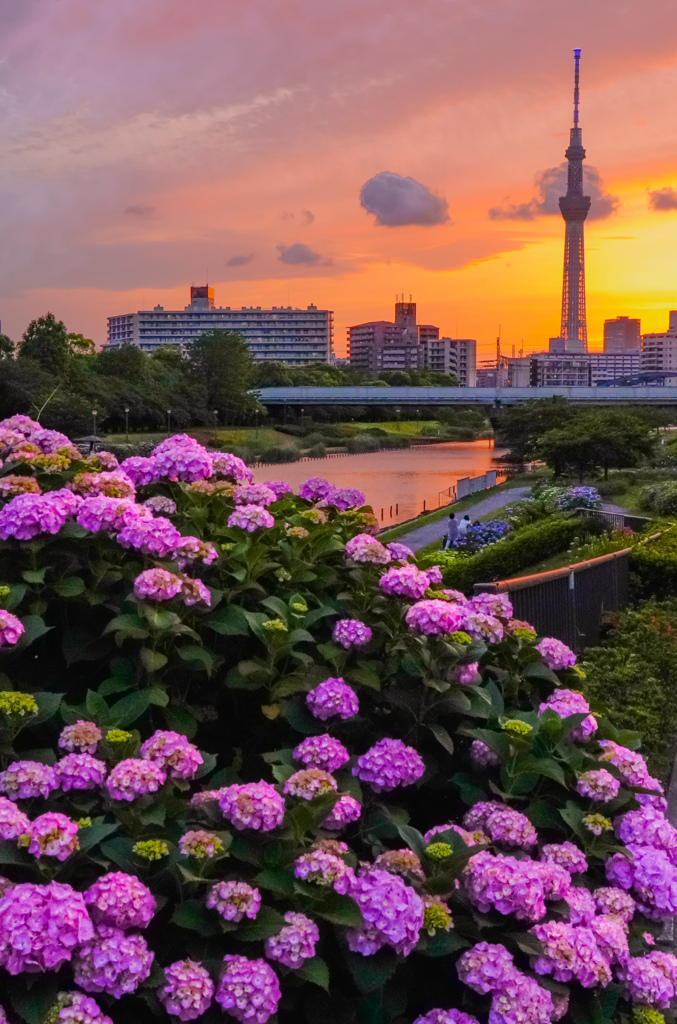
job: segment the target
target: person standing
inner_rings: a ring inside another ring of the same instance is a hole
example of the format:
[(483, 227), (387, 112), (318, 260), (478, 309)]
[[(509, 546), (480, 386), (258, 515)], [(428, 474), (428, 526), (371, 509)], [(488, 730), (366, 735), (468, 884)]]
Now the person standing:
[(450, 512), (448, 519), (448, 531), (444, 539), (443, 550), (448, 550), (459, 536), (459, 524), (455, 517), (455, 512)]

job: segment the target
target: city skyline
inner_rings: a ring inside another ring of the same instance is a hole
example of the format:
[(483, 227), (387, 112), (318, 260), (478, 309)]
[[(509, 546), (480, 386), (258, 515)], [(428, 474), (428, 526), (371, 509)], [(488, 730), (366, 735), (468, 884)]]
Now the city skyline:
[(113, 8), (97, 0), (28, 0), (20, 6), (0, 0), (5, 31), (0, 56), (3, 146), (0, 164), (4, 247), (0, 269), (0, 312), (5, 330), (17, 340), (30, 319), (51, 309), (74, 330), (104, 342), (107, 316), (156, 305), (180, 309), (187, 286), (210, 280), (224, 306), (316, 305), (336, 312), (336, 352), (344, 355), (346, 326), (388, 316), (395, 292), (413, 293), (423, 322), (439, 324), (443, 336), (478, 338), (478, 358), (492, 356), (499, 323), (505, 349), (542, 350), (559, 327), (563, 224), (558, 209), (571, 104), (571, 49), (581, 45), (585, 59), (585, 192), (593, 197), (586, 228), (589, 347), (600, 349), (604, 320), (619, 315), (641, 318), (643, 332), (662, 330), (677, 297), (671, 263), (677, 224), (677, 114), (669, 100), (677, 84), (677, 8), (662, 0), (621, 12), (604, 0), (594, 5), (478, 0), (471, 12), (445, 0), (422, 0), (414, 11), (401, 0), (364, 5), (348, 0), (339, 11), (304, 0), (252, 0), (247, 4), (203, 0), (187, 6), (174, 0), (121, 1)]

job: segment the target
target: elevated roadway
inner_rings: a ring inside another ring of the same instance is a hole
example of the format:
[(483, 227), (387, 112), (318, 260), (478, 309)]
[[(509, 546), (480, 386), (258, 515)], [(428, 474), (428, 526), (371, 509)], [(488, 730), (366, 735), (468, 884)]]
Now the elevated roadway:
[(535, 399), (559, 396), (578, 403), (604, 406), (635, 403), (647, 405), (677, 405), (677, 386), (643, 385), (642, 386), (493, 388), (352, 386), (344, 387), (271, 387), (258, 389), (259, 400), (266, 406), (299, 406), (303, 407), (340, 405), (409, 407), (439, 405), (476, 405), (497, 407)]

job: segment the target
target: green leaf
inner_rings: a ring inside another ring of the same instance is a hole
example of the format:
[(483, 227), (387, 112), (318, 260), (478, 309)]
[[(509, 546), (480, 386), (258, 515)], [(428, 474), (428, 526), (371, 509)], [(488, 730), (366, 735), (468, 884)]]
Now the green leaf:
[(24, 571), (21, 575), (24, 581), (30, 584), (43, 584), (47, 566), (43, 566), (42, 568), (35, 570), (30, 570)]
[(148, 648), (142, 648), (139, 652), (139, 656), (142, 663), (147, 672), (151, 673), (164, 667), (167, 663), (168, 659), (166, 655)]
[(246, 941), (256, 941), (265, 939), (280, 932), (285, 923), (283, 915), (269, 906), (262, 906), (259, 911), (254, 921), (239, 926), (237, 933), (237, 938)]
[(361, 927), (364, 923), (358, 904), (351, 897), (335, 893), (330, 893), (313, 907), (316, 913), (334, 924), (349, 927)]
[(33, 695), (38, 707), (38, 713), (30, 718), (30, 724), (31, 726), (43, 723), (53, 717), (59, 710), (64, 694), (53, 693), (49, 692), (40, 692)]
[(431, 723), (428, 727), (442, 747), (452, 756), (454, 752), (454, 744), (448, 732), (445, 727), (438, 723)]
[(54, 585), (54, 590), (59, 596), (67, 598), (81, 595), (85, 589), (85, 584), (83, 578), (76, 576), (64, 578)]
[(108, 711), (108, 724), (119, 728), (124, 727), (133, 723), (144, 714), (150, 703), (149, 690), (140, 690), (126, 695), (116, 702)]
[(303, 980), (316, 985), (328, 992), (330, 979), (328, 965), (318, 956), (305, 960), (302, 967), (295, 971), (296, 976)]
[(171, 920), (180, 927), (196, 932), (205, 937), (210, 937), (218, 935), (220, 931), (216, 914), (212, 915), (201, 901), (195, 900), (188, 900), (178, 905), (173, 912)]

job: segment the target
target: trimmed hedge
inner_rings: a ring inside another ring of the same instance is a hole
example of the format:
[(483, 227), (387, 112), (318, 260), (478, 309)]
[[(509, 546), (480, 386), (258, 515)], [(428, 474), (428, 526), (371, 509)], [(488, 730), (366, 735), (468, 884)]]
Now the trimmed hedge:
[(517, 531), (504, 540), (485, 548), (473, 556), (458, 559), (445, 567), (444, 558), (440, 552), (422, 558), (419, 562), (423, 567), (439, 563), (443, 572), (444, 585), (470, 593), (475, 583), (490, 582), (518, 575), (530, 565), (566, 549), (575, 538), (597, 531), (594, 525), (575, 515), (562, 514), (552, 516)]

